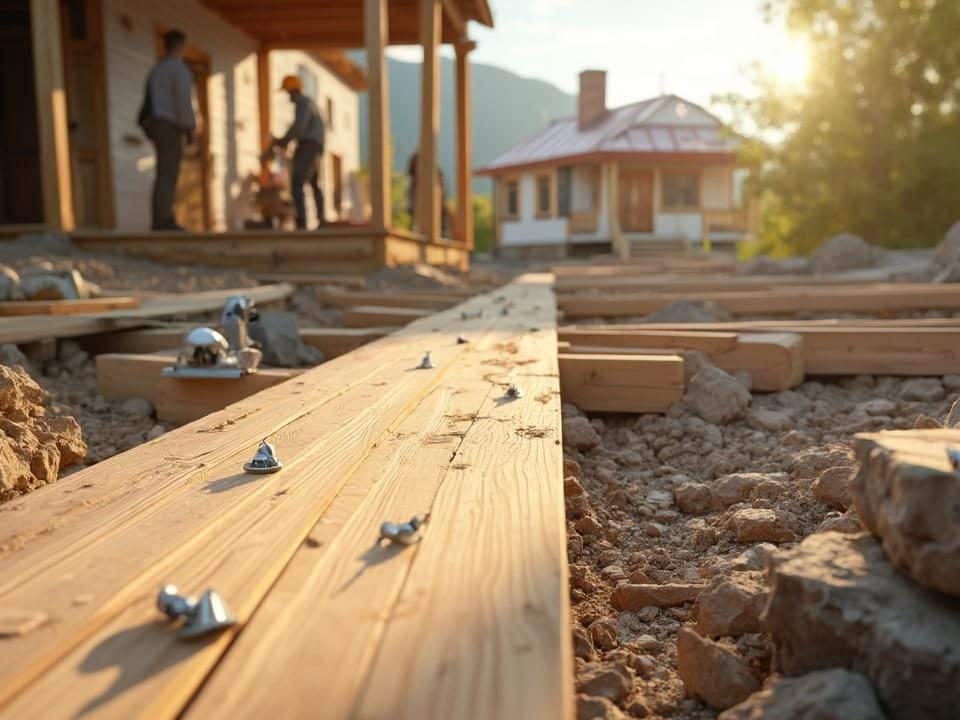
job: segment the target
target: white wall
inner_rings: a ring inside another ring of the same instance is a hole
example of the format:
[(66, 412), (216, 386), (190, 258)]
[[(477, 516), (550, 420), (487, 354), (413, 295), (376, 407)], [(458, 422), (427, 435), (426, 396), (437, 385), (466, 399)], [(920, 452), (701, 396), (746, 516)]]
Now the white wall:
[(150, 202), (154, 173), (153, 149), (136, 123), (147, 74), (157, 58), (157, 28), (180, 28), (186, 32), (190, 44), (210, 55), (211, 75), (208, 86), (211, 217), (216, 230), (242, 226), (242, 219), (249, 213), (247, 199), (241, 192), (241, 182), (245, 175), (259, 170), (259, 137), (256, 52), (257, 42), (193, 0), (166, 0), (162, 3), (147, 3), (137, 0), (104, 0), (104, 36), (107, 71), (108, 118), (117, 230), (144, 231), (150, 226)]
[(565, 243), (567, 226), (566, 218), (536, 219), (535, 214), (535, 176), (531, 173), (525, 173), (519, 177), (520, 220), (501, 220), (500, 243), (504, 246), (545, 245), (561, 245)]
[[(283, 76), (298, 74), (298, 66), (304, 66), (317, 78), (317, 97), (313, 98), (326, 122), (325, 150), (321, 182), (324, 192), (327, 220), (337, 220), (334, 208), (333, 154), (339, 155), (342, 159), (343, 204), (342, 209), (344, 220), (350, 215), (350, 176), (359, 170), (359, 95), (310, 53), (290, 50), (270, 52), (271, 119), (271, 135), (283, 136), (293, 119), (293, 106), (286, 94), (273, 90), (280, 87)], [(312, 195), (307, 189), (308, 228), (316, 225), (316, 215)], [(333, 122), (327, 117), (327, 98), (332, 98), (334, 115)]]

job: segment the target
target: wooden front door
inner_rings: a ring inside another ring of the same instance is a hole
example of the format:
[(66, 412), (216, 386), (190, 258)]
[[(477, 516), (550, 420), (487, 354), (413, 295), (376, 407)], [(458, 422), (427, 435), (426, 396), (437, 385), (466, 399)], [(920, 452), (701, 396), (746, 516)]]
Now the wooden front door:
[(619, 217), (621, 228), (624, 232), (653, 232), (654, 227), (653, 218), (653, 198), (654, 178), (653, 171), (648, 170), (621, 168), (619, 176)]
[(107, 227), (112, 225), (112, 198), (109, 157), (109, 144), (106, 119), (106, 100), (100, 0), (60, 0), (61, 28), (63, 43), (63, 61), (67, 100), (72, 193), (77, 227)]
[(44, 221), (43, 197), (40, 170), (40, 156), (30, 17), (30, 3), (26, 0), (7, 0), (0, 3), (2, 21), (0, 25), (0, 123), (0, 224), (38, 224)]

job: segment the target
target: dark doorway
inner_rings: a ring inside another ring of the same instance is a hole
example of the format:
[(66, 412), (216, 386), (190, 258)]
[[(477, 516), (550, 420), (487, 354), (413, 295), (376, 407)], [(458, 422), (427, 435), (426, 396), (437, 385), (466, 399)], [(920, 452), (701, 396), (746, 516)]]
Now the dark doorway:
[(0, 108), (4, 108), (0, 114), (0, 224), (38, 224), (44, 221), (40, 164), (40, 159), (29, 0), (0, 0)]

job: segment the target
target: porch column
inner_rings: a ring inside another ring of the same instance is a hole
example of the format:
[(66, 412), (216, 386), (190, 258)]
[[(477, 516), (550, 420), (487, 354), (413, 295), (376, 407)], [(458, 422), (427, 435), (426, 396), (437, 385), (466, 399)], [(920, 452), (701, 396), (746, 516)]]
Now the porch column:
[(55, 230), (71, 231), (75, 228), (71, 180), (66, 92), (63, 71), (59, 0), (31, 0), (30, 5), (40, 157), (40, 165), (45, 223)]
[[(261, 46), (257, 52), (258, 92), (258, 111), (261, 146), (261, 152), (265, 154), (272, 142), (271, 127), (271, 107), (270, 66), (269, 49)], [(265, 161), (261, 161), (261, 165), (265, 165)]]
[(417, 169), (417, 210), (418, 230), (428, 241), (437, 241), (441, 237), (440, 206), (437, 179), (437, 153), (440, 117), (439, 100), (439, 46), (441, 30), (441, 14), (442, 8), (440, 0), (420, 0), (420, 39), (423, 52), (421, 90), (421, 119)]
[(371, 223), (375, 229), (389, 230), (391, 223), (391, 162), (389, 141), (390, 133), (389, 85), (385, 51), (388, 40), (387, 0), (364, 0), (364, 25), (367, 59), (368, 101), (369, 105), (368, 122), (369, 174), (371, 213)]
[(472, 195), (472, 80), (469, 53), (476, 47), (476, 43), (464, 37), (455, 47), (456, 61), (457, 176), (457, 222), (460, 232), (459, 240), (469, 251), (474, 249), (474, 239)]
[(629, 247), (623, 235), (619, 219), (619, 164), (614, 162), (605, 166), (605, 173), (604, 190), (607, 202), (608, 222), (613, 251), (622, 259), (627, 259), (629, 255)]

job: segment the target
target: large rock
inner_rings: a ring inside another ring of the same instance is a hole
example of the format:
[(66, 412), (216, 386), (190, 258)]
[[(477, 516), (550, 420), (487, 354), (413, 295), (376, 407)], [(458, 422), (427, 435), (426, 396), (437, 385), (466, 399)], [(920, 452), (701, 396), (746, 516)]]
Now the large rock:
[(757, 571), (734, 572), (729, 575), (718, 575), (699, 595), (696, 602), (697, 631), (708, 637), (736, 636), (748, 633), (758, 633), (764, 631), (760, 618), (767, 599), (767, 592), (762, 573)]
[(677, 670), (688, 692), (697, 695), (713, 708), (723, 710), (743, 701), (760, 687), (759, 681), (746, 660), (740, 656), (729, 646), (702, 637), (688, 627), (682, 627), (677, 634)]
[(686, 401), (695, 412), (707, 422), (715, 424), (726, 423), (742, 416), (750, 404), (751, 394), (737, 379), (719, 368), (709, 366), (703, 368), (690, 380), (685, 397)]
[(60, 271), (33, 271), (24, 273), (20, 282), (20, 287), (23, 294), (28, 300), (71, 300), (89, 298), (94, 296), (93, 286), (87, 283), (79, 272), (74, 269)]
[(262, 346), (264, 364), (280, 367), (295, 367), (316, 365), (324, 360), (323, 354), (319, 350), (304, 343), (301, 338), (295, 315), (289, 312), (275, 311), (260, 312), (258, 320), (250, 323), (250, 337)]
[(629, 694), (632, 683), (629, 673), (614, 665), (606, 665), (598, 663), (588, 663), (577, 674), (577, 691), (591, 696), (603, 697), (613, 702), (620, 702)]
[(960, 474), (949, 469), (946, 450), (957, 436), (957, 430), (892, 432), (861, 436), (855, 445), (861, 465), (851, 489), (855, 506), (865, 527), (880, 539), (889, 558), (895, 566), (923, 585), (960, 598)]
[(80, 427), (74, 418), (62, 416), (48, 416), (44, 404), (47, 396), (21, 366), (0, 365), (0, 502), (11, 499), (47, 483), (56, 481), (62, 468), (79, 463), (86, 454), (86, 447), (82, 439)]
[(838, 668), (815, 672), (796, 678), (775, 676), (760, 690), (741, 703), (720, 714), (717, 720), (760, 720), (767, 718), (774, 720), (885, 720), (885, 716), (878, 703), (872, 687), (863, 675)]
[(960, 601), (919, 586), (893, 569), (877, 541), (867, 534), (851, 535), (830, 532), (813, 534), (791, 551), (779, 553), (772, 559), (769, 573), (770, 597), (763, 620), (775, 643), (775, 661), (778, 670), (791, 676), (839, 666), (867, 675), (891, 720), (921, 718), (936, 720), (956, 719), (958, 691), (960, 687)]
[(814, 273), (831, 273), (864, 268), (874, 267), (884, 255), (882, 249), (871, 245), (858, 236), (846, 232), (832, 237), (821, 244), (811, 255), (811, 267)]
[(655, 311), (644, 318), (642, 322), (651, 323), (701, 323), (730, 321), (732, 317), (728, 311), (711, 301), (696, 301), (680, 300), (671, 303)]

